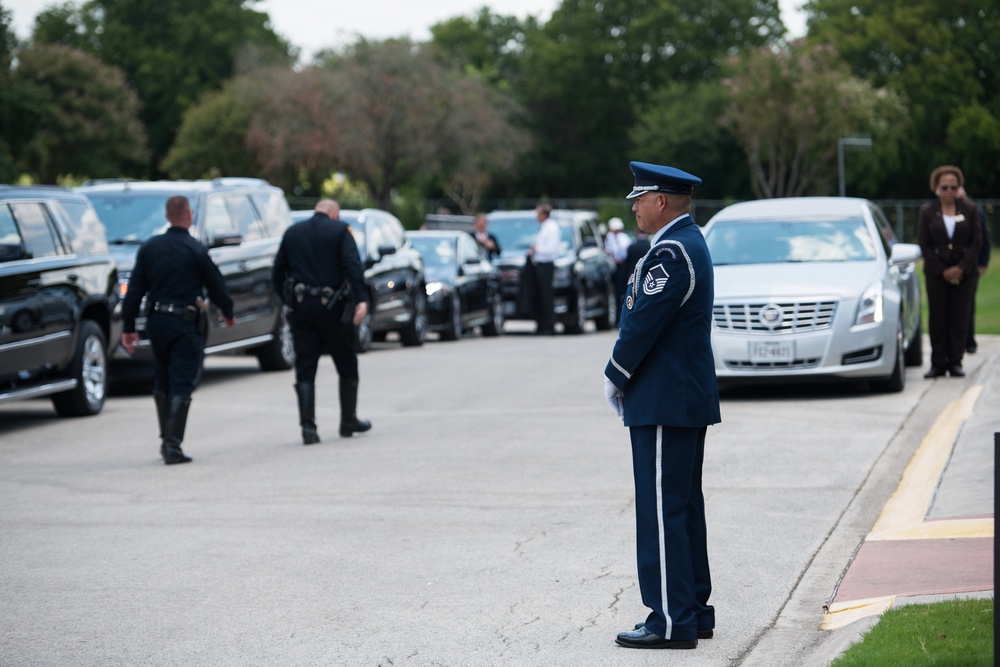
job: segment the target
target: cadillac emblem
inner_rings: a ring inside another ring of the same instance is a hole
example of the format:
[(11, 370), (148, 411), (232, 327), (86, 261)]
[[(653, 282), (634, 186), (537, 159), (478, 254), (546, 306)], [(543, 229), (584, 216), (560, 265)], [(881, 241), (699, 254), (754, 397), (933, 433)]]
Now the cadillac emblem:
[(783, 322), (783, 312), (780, 306), (770, 303), (761, 308), (758, 315), (759, 321), (766, 327), (771, 330), (775, 329)]

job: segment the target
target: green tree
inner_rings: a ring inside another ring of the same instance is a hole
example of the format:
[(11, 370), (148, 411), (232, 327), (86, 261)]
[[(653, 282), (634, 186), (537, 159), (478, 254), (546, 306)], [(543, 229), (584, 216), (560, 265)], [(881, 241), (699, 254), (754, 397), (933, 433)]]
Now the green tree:
[(55, 183), (59, 176), (72, 175), (96, 177), (113, 177), (130, 173), (147, 159), (143, 129), (138, 119), (138, 98), (127, 85), (122, 72), (81, 51), (60, 45), (34, 44), (18, 52), (18, 64), (14, 74), (15, 84), (27, 91), (22, 128), (26, 140), (21, 157), (23, 168), (39, 183)]
[(236, 63), (247, 49), (256, 48), (258, 61), (264, 53), (270, 62), (290, 63), (292, 48), (270, 28), (268, 14), (251, 9), (260, 0), (173, 0), (169, 2), (151, 3), (145, 0), (86, 0), (78, 12), (66, 3), (41, 16), (36, 24), (36, 40), (74, 41), (79, 39), (84, 48), (105, 62), (123, 69), (142, 102), (141, 116), (149, 137), (152, 162), (146, 171), (153, 173), (170, 148), (182, 121), (184, 111), (207, 91), (216, 90), (236, 73)]
[[(718, 80), (693, 83), (672, 83), (655, 90), (630, 131), (631, 147), (630, 155), (635, 159), (649, 162), (670, 164), (700, 176), (703, 180), (696, 193), (699, 198), (748, 198), (752, 196), (751, 182), (744, 152), (728, 127), (723, 126), (723, 118), (730, 101), (726, 90)], [(627, 177), (627, 169), (623, 164), (621, 169)]]
[(958, 164), (965, 172), (971, 194), (997, 192), (1000, 184), (1000, 84), (1000, 4), (993, 2), (918, 0), (812, 0), (806, 3), (810, 41), (834, 43), (856, 76), (896, 92), (904, 100), (912, 120), (912, 131), (900, 139), (898, 169), (876, 175), (879, 196), (912, 196), (926, 193), (927, 174), (939, 164)]
[(12, 21), (11, 11), (0, 5), (0, 182), (9, 182), (16, 179), (19, 172), (12, 145), (21, 134), (17, 131), (17, 119), (21, 118), (19, 94), (15, 88), (11, 70), (13, 58), (18, 42), (11, 25)]
[(435, 48), (440, 61), (450, 67), (461, 66), (475, 72), (492, 85), (506, 87), (514, 80), (519, 78), (528, 35), (540, 31), (538, 20), (531, 16), (523, 20), (513, 16), (505, 16), (491, 13), (488, 7), (483, 7), (473, 16), (458, 16), (433, 25), (430, 30), (432, 37), (431, 43)]
[(537, 148), (520, 167), (523, 186), (565, 196), (591, 196), (609, 191), (608, 169), (618, 169), (629, 160), (629, 131), (635, 121), (638, 109), (645, 107), (651, 93), (670, 81), (692, 83), (717, 78), (727, 56), (731, 51), (773, 42), (784, 33), (776, 0), (564, 0), (540, 33), (528, 35), (523, 78), (516, 91), (532, 115)]
[(746, 153), (755, 194), (762, 198), (831, 193), (835, 175), (838, 139), (852, 135), (869, 135), (876, 145), (893, 145), (905, 128), (905, 114), (897, 96), (890, 91), (874, 89), (871, 85), (851, 75), (848, 67), (838, 59), (834, 48), (822, 45), (808, 46), (793, 42), (788, 48), (778, 50), (762, 47), (732, 61), (733, 73), (725, 82), (732, 100), (724, 118)]

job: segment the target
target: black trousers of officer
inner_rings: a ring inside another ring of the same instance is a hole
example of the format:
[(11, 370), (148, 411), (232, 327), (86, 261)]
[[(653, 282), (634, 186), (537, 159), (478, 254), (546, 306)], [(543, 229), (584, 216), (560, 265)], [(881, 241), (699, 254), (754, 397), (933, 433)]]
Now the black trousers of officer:
[(634, 426), (630, 428), (636, 495), (636, 527), (638, 578), (643, 603), (652, 610), (644, 624), (649, 631), (663, 638), (682, 641), (696, 639), (698, 630), (715, 629), (714, 608), (707, 604), (712, 590), (708, 558), (704, 497), (701, 485), (706, 428), (676, 428), (661, 426)]
[(554, 264), (550, 262), (535, 262), (536, 285), (537, 329), (537, 333), (553, 333), (555, 320), (554, 305), (554, 288), (553, 284), (554, 272)]
[(977, 282), (969, 276), (964, 276), (959, 285), (952, 285), (941, 277), (926, 275), (925, 280), (929, 313), (929, 336), (931, 344), (931, 365), (936, 368), (945, 369), (952, 365), (961, 364), (967, 346), (969, 321)]
[(168, 396), (191, 397), (202, 362), (203, 350), (203, 341), (196, 322), (186, 322), (183, 317), (172, 313), (163, 313), (153, 311), (147, 319), (147, 334), (153, 354), (154, 384), (153, 392)]
[(288, 315), (296, 354), (295, 365), (296, 383), (314, 384), (320, 358), (325, 352), (331, 355), (339, 377), (345, 379), (359, 379), (358, 366), (354, 328), (352, 324), (342, 322), (343, 307), (339, 304), (329, 311), (318, 299), (310, 297), (297, 304), (294, 311)]

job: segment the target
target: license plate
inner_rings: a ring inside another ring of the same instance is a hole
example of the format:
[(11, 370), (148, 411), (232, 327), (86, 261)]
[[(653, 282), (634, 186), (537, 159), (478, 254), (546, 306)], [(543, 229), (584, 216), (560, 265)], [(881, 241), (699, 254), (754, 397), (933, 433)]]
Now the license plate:
[(752, 362), (790, 362), (794, 360), (794, 342), (790, 341), (755, 341), (750, 343), (750, 358)]

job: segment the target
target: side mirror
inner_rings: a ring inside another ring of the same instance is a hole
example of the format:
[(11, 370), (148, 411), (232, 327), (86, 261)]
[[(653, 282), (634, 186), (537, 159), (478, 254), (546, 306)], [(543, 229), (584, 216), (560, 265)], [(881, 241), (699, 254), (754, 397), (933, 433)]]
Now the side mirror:
[(215, 248), (241, 245), (243, 238), (241, 233), (233, 231), (216, 232), (209, 247)]
[(892, 248), (890, 259), (890, 263), (896, 265), (916, 262), (921, 256), (921, 250), (919, 245), (906, 243), (896, 243)]
[(381, 256), (391, 255), (396, 253), (397, 249), (394, 245), (384, 245), (378, 247), (378, 254)]

